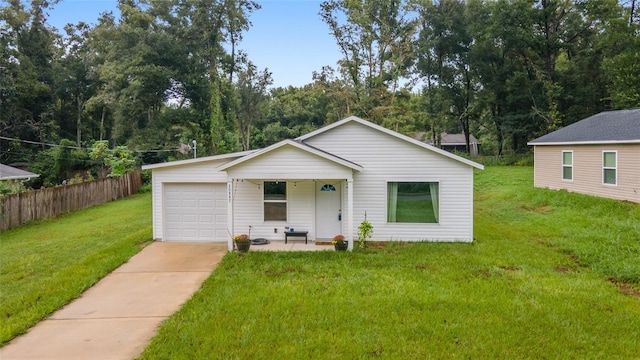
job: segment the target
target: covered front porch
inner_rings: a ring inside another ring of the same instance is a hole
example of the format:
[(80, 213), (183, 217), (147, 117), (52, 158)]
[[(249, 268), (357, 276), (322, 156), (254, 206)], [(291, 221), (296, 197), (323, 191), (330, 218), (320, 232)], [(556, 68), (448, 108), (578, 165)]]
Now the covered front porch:
[(219, 167), (218, 170), (227, 171), (227, 222), (229, 251), (233, 249), (233, 234), (248, 234), (252, 239), (263, 238), (272, 241), (285, 241), (285, 231), (306, 232), (308, 241), (330, 241), (335, 235), (342, 234), (349, 243), (349, 250), (353, 249), (354, 221), (353, 217), (354, 189), (354, 172), (362, 171), (362, 167), (349, 161), (295, 141), (287, 140)]
[[(265, 248), (278, 251), (303, 251), (332, 249), (330, 242), (334, 236), (342, 234), (349, 243), (349, 249), (352, 249), (354, 232), (352, 211), (353, 205), (353, 180), (349, 179), (232, 179), (227, 184), (228, 196), (227, 215), (229, 250), (233, 249), (232, 236), (238, 234), (246, 234), (252, 239), (266, 239), (272, 243), (266, 246), (252, 246), (253, 250)], [(324, 243), (329, 245), (318, 245), (316, 243)]]

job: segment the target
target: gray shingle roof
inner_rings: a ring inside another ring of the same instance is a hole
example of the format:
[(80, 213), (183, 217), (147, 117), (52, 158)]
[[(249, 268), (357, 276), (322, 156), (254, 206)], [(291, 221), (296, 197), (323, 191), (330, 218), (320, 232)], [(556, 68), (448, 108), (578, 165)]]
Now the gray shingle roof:
[(618, 142), (640, 142), (640, 108), (602, 112), (550, 133), (529, 142), (530, 145), (543, 145), (551, 143), (595, 143)]
[(9, 166), (8, 165), (0, 164), (0, 180), (28, 179), (36, 177), (39, 177), (39, 175), (26, 171)]

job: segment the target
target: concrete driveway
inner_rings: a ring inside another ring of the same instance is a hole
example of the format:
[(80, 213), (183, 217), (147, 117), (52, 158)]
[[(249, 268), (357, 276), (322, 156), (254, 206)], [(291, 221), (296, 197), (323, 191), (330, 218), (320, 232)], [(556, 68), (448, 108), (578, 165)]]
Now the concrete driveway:
[(139, 355), (156, 333), (159, 324), (178, 309), (197, 290), (227, 252), (227, 243), (204, 244), (200, 243), (172, 243), (154, 242), (84, 293), (80, 297), (5, 346), (0, 349), (0, 360), (21, 359), (132, 359)]

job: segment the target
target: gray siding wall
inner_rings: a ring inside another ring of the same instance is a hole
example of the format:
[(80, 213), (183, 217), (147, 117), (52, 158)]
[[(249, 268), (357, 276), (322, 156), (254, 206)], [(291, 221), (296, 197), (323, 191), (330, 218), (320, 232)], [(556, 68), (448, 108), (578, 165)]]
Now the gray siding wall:
[[(309, 144), (354, 162), (364, 167), (363, 172), (354, 172), (354, 238), (357, 238), (357, 227), (365, 217), (371, 222), (374, 228), (373, 239), (383, 241), (397, 240), (416, 241), (473, 241), (473, 168), (467, 165), (363, 125), (352, 122), (312, 137), (305, 141)], [(387, 223), (387, 184), (390, 181), (440, 182), (440, 224), (423, 224)], [(347, 214), (343, 213), (343, 219), (347, 219)]]
[[(570, 145), (560, 146), (553, 145), (535, 146), (535, 157), (534, 186), (539, 188), (562, 189), (574, 192), (621, 200), (626, 200), (640, 203), (640, 144), (614, 144), (610, 145)], [(603, 177), (602, 156), (603, 151), (617, 151), (617, 185), (603, 184)], [(562, 151), (573, 151), (573, 181), (562, 180)]]

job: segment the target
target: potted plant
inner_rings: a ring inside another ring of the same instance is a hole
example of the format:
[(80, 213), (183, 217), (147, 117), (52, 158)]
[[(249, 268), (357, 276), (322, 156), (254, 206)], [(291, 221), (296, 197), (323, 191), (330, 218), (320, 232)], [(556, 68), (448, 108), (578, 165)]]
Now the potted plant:
[(346, 251), (348, 246), (348, 244), (343, 235), (337, 235), (333, 238), (332, 242), (336, 251)]
[(249, 236), (246, 234), (236, 234), (238, 235), (234, 235), (233, 239), (237, 249), (241, 252), (245, 252), (249, 251), (249, 250), (251, 243)]

